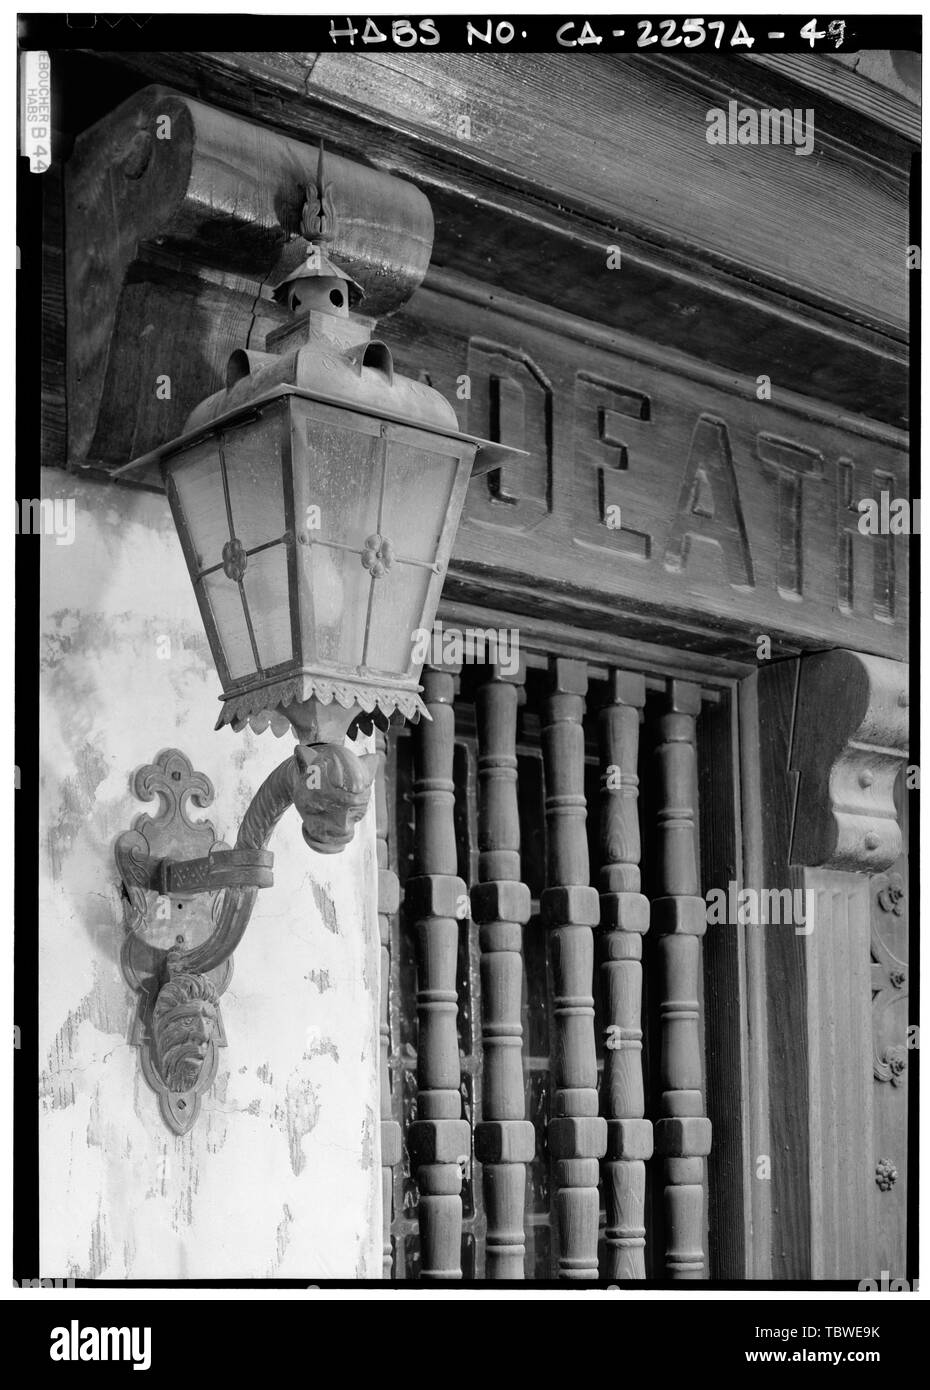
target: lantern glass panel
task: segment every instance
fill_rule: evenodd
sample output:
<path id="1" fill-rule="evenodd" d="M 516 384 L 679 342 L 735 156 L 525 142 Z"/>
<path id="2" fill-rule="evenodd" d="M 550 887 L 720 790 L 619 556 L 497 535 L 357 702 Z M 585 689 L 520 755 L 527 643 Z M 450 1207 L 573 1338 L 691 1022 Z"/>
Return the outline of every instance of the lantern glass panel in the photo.
<path id="1" fill-rule="evenodd" d="M 433 573 L 431 569 L 395 562 L 389 572 L 380 579 L 373 581 L 371 616 L 365 653 L 365 664 L 375 672 L 398 675 L 406 674 L 411 665 L 413 631 L 419 627 Z"/>
<path id="2" fill-rule="evenodd" d="M 365 539 L 377 533 L 384 445 L 379 421 L 318 402 L 293 401 L 295 497 L 299 531 L 305 517 L 308 546 L 299 548 L 302 577 L 300 596 L 305 664 L 336 668 L 344 674 L 354 674 L 362 662 L 371 588 L 370 572 L 361 565 Z"/>
<path id="3" fill-rule="evenodd" d="M 200 581 L 215 622 L 230 677 L 233 681 L 257 671 L 256 664 L 238 584 L 227 577 L 221 568 L 203 576 Z"/>
<path id="4" fill-rule="evenodd" d="M 398 556 L 431 564 L 435 561 L 439 540 L 445 521 L 459 463 L 459 458 L 406 443 L 392 442 L 387 452 L 387 475 L 381 532 L 390 539 Z"/>
<path id="5" fill-rule="evenodd" d="M 346 423 L 307 417 L 296 406 L 298 433 L 303 441 L 302 454 L 307 506 L 318 506 L 320 515 L 313 514 L 309 540 L 350 546 L 360 551 L 365 538 L 377 531 L 383 446 L 378 423 L 347 412 L 326 411 L 329 415 L 346 417 Z M 298 530 L 303 523 L 298 516 Z"/>
<path id="6" fill-rule="evenodd" d="M 284 545 L 278 544 L 250 555 L 242 582 L 242 586 L 252 622 L 262 668 L 266 670 L 291 661 L 293 657 L 287 555 Z"/>
<path id="7" fill-rule="evenodd" d="M 305 644 L 305 660 L 324 662 L 354 672 L 362 660 L 371 579 L 368 571 L 363 568 L 360 553 L 315 543 L 311 532 L 311 547 L 304 560 L 304 573 L 307 577 L 301 597 L 312 614 Z"/>
<path id="8" fill-rule="evenodd" d="M 181 515 L 175 519 L 180 531 L 187 533 L 193 553 L 192 560 L 194 575 L 221 562 L 223 545 L 230 539 L 217 437 L 212 436 L 203 443 L 171 460 L 170 471 Z"/>
<path id="9" fill-rule="evenodd" d="M 247 551 L 282 537 L 287 528 L 282 465 L 282 431 L 284 423 L 280 409 L 264 413 L 261 419 L 223 433 L 222 450 L 225 463 L 233 532 Z"/>

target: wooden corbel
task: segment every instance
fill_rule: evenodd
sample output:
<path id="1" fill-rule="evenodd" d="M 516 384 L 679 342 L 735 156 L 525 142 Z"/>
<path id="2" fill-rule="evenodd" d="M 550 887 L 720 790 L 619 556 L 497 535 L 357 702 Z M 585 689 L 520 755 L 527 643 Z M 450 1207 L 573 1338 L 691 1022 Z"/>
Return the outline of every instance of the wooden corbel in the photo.
<path id="1" fill-rule="evenodd" d="M 271 290 L 305 258 L 309 245 L 300 233 L 301 210 L 315 186 L 319 161 L 318 146 L 297 141 L 155 85 L 141 91 L 81 135 L 66 166 L 67 264 L 68 466 L 111 470 L 179 435 L 190 410 L 225 382 L 226 365 L 233 348 L 264 349 L 266 336 L 291 320 L 287 309 L 271 301 Z M 413 184 L 326 152 L 326 168 L 332 235 L 327 253 L 365 293 L 358 313 L 378 319 L 402 306 L 423 280 L 432 250 L 433 218 L 428 200 Z"/>
<path id="2" fill-rule="evenodd" d="M 894 799 L 894 784 L 906 757 L 908 734 L 907 664 L 842 649 L 804 657 L 800 669 L 791 765 L 798 779 L 790 861 L 795 866 L 874 874 L 890 867 L 901 853 L 901 836 Z"/>
<path id="3" fill-rule="evenodd" d="M 874 1275 L 878 1214 L 874 1128 L 872 999 L 875 983 L 871 949 L 874 879 L 899 858 L 903 843 L 895 803 L 895 785 L 905 761 L 908 730 L 907 665 L 847 650 L 835 650 L 802 658 L 799 671 L 790 767 L 797 781 L 790 854 L 792 887 L 804 893 L 804 931 L 801 937 L 769 939 L 766 958 L 773 965 L 770 1058 L 784 1093 L 807 1098 L 807 1133 L 796 1132 L 774 1174 L 773 1202 L 779 1209 L 805 1213 L 807 1238 L 792 1251 L 775 1256 L 773 1264 L 780 1274 L 818 1279 L 860 1279 Z M 788 1011 L 792 1019 L 790 1047 L 785 1041 Z"/>

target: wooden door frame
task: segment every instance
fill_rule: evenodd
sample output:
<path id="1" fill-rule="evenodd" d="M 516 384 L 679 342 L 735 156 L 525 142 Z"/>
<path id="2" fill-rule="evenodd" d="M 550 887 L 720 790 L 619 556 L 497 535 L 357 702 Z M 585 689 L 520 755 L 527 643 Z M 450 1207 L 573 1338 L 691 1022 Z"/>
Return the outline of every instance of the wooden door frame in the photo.
<path id="1" fill-rule="evenodd" d="M 780 884 L 815 894 L 818 916 L 809 936 L 773 929 L 751 945 L 747 955 L 750 1024 L 751 1146 L 756 1157 L 769 1156 L 771 1180 L 752 1182 L 753 1277 L 779 1280 L 856 1281 L 879 1274 L 873 1269 L 876 1189 L 872 1112 L 873 1063 L 870 962 L 870 877 L 892 864 L 902 848 L 894 788 L 907 758 L 908 667 L 901 663 L 839 649 L 766 666 L 740 683 L 746 885 Z M 747 782 L 758 788 L 754 797 L 747 794 Z"/>

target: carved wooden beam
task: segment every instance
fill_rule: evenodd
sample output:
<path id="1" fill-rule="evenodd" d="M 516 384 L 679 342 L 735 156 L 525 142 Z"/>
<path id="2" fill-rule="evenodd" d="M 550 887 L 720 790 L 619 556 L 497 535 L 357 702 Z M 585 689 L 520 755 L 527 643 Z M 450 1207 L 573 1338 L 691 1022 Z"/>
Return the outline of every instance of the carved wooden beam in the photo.
<path id="1" fill-rule="evenodd" d="M 793 865 L 873 873 L 887 869 L 901 853 L 901 837 L 894 800 L 894 784 L 906 756 L 908 729 L 907 665 L 843 649 L 808 656 L 801 664 L 791 764 L 799 779 L 790 860 Z"/>
<path id="2" fill-rule="evenodd" d="M 191 409 L 222 383 L 229 353 L 240 346 L 262 347 L 265 333 L 286 319 L 286 312 L 261 295 L 263 284 L 275 285 L 299 263 L 307 248 L 297 229 L 308 185 L 315 184 L 318 148 L 214 109 L 164 87 L 150 87 L 137 94 L 79 137 L 66 169 L 69 464 L 113 468 L 177 435 Z M 328 252 L 365 290 L 362 312 L 375 318 L 391 312 L 407 300 L 425 276 L 432 246 L 433 220 L 428 200 L 414 185 L 327 152 L 326 171 L 335 210 L 335 235 Z"/>
<path id="3" fill-rule="evenodd" d="M 577 86 L 570 53 L 546 56 L 403 53 L 98 52 L 98 57 L 307 140 L 322 131 L 346 151 L 417 182 L 429 195 L 438 224 L 434 263 L 551 304 L 584 305 L 587 316 L 715 362 L 730 373 L 745 373 L 747 360 L 767 362 L 774 380 L 855 413 L 902 423 L 908 410 L 903 306 L 896 336 L 866 328 L 861 316 L 827 311 L 823 302 L 861 298 L 864 283 L 850 287 L 847 264 L 862 265 L 882 320 L 895 301 L 905 303 L 890 227 L 903 224 L 908 144 L 873 121 L 854 122 L 832 101 L 817 103 L 817 129 L 827 166 L 788 156 L 760 168 L 752 149 L 730 148 L 725 171 L 713 147 L 692 139 L 707 110 L 742 95 L 745 105 L 804 108 L 812 99 L 794 71 L 788 80 L 713 54 L 675 60 L 673 48 L 652 60 L 646 54 L 604 56 L 596 80 Z M 688 223 L 680 204 L 681 171 L 655 161 L 656 120 L 695 178 L 713 188 L 716 218 Z M 604 274 L 606 247 L 621 234 L 623 274 Z M 699 249 L 716 219 L 715 263 L 708 265 Z M 856 213 L 839 229 L 829 211 L 838 198 Z M 678 243 L 654 235 L 670 216 L 684 235 Z M 795 263 L 775 293 L 764 283 L 787 262 Z M 815 303 L 791 284 L 800 274 L 812 285 Z M 471 121 L 472 139 L 459 137 L 463 114 Z M 816 271 L 810 254 L 820 242 Z M 814 212 L 819 197 L 828 212 Z"/>

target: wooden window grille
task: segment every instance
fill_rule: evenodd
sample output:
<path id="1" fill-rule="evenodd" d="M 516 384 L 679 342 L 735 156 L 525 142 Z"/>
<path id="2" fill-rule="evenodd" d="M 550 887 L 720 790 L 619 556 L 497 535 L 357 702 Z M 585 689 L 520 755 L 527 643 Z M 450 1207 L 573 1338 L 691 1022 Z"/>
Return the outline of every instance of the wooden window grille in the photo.
<path id="1" fill-rule="evenodd" d="M 392 731 L 380 744 L 385 767 L 379 792 L 379 862 L 382 868 L 382 1120 L 385 1209 L 384 1277 L 398 1280 L 706 1278 L 735 1270 L 743 1237 L 740 1066 L 740 946 L 725 928 L 705 941 L 705 890 L 738 877 L 738 820 L 731 688 L 716 684 L 531 653 L 521 676 L 509 678 L 491 666 L 424 670 L 424 697 L 434 721 Z"/>

